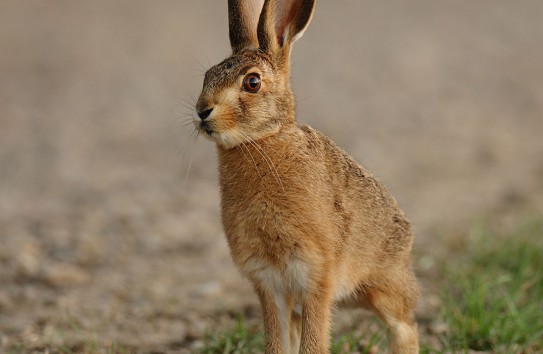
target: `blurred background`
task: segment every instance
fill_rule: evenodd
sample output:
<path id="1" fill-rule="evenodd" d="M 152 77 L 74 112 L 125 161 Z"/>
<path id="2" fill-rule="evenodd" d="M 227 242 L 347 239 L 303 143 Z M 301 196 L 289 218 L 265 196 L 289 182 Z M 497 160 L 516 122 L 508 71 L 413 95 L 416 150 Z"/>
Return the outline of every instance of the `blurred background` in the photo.
<path id="1" fill-rule="evenodd" d="M 191 136 L 193 128 L 184 124 L 202 85 L 204 71 L 229 55 L 226 1 L 206 0 L 28 1 L 2 0 L 0 4 L 0 350 L 19 344 L 30 347 L 66 344 L 95 338 L 100 343 L 117 343 L 146 350 L 187 350 L 209 330 L 219 328 L 241 312 L 251 319 L 259 316 L 256 298 L 232 265 L 220 224 L 215 149 L 211 142 Z M 298 100 L 298 120 L 323 131 L 381 179 L 391 190 L 411 220 L 416 233 L 415 262 L 426 291 L 419 311 L 422 318 L 431 318 L 440 301 L 432 295 L 432 262 L 446 257 L 454 241 L 480 219 L 512 220 L 526 213 L 540 214 L 543 206 L 543 2 L 531 0 L 457 1 L 406 0 L 323 1 L 319 1 L 313 23 L 294 49 L 292 80 Z"/>

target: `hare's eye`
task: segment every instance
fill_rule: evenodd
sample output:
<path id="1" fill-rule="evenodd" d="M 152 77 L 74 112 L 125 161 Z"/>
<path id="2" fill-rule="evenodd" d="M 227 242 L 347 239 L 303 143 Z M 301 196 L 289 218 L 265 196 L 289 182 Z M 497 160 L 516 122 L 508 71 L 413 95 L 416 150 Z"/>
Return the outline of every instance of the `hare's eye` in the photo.
<path id="1" fill-rule="evenodd" d="M 259 75 L 254 73 L 253 73 L 246 75 L 243 80 L 243 89 L 248 92 L 251 93 L 257 93 L 259 90 L 261 86 L 261 81 Z"/>

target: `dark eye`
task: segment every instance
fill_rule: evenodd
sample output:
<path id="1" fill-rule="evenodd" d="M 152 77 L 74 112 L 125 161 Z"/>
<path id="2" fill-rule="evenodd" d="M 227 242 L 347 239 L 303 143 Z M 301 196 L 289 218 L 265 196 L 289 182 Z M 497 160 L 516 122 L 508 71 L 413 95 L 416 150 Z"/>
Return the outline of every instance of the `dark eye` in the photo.
<path id="1" fill-rule="evenodd" d="M 250 93 L 254 93 L 258 92 L 261 86 L 261 81 L 259 75 L 254 73 L 253 73 L 246 75 L 243 80 L 243 89 L 246 91 Z"/>

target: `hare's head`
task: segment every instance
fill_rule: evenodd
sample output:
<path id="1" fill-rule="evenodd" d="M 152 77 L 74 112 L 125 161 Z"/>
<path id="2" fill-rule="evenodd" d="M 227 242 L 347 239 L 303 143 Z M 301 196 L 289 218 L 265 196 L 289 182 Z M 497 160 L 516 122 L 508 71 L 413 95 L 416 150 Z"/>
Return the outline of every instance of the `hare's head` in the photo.
<path id="1" fill-rule="evenodd" d="M 304 32 L 311 19 L 316 0 L 228 0 L 230 38 L 233 54 L 222 62 L 214 66 L 206 72 L 202 92 L 196 105 L 194 121 L 197 128 L 225 148 L 230 148 L 242 143 L 272 135 L 278 132 L 284 124 L 295 124 L 294 100 L 289 81 L 290 57 L 291 46 Z"/>

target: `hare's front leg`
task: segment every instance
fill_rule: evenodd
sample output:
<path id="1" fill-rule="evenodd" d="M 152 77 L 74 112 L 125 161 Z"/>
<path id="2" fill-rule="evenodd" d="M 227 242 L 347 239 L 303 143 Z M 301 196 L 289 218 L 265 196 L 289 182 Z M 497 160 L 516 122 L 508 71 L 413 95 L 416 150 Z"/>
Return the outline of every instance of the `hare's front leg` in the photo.
<path id="1" fill-rule="evenodd" d="M 300 313 L 294 309 L 294 304 L 292 307 L 290 322 L 290 354 L 298 354 L 300 351 L 300 345 L 302 326 L 302 318 Z M 300 310 L 301 313 L 301 307 Z"/>
<path id="2" fill-rule="evenodd" d="M 289 302 L 287 302 L 286 297 L 274 290 L 264 288 L 255 285 L 255 289 L 260 301 L 264 325 L 265 339 L 265 354 L 290 354 L 290 335 L 289 331 L 292 309 Z"/>
<path id="3" fill-rule="evenodd" d="M 302 307 L 302 328 L 300 354 L 324 354 L 329 352 L 330 338 L 330 327 L 332 304 L 333 302 L 330 287 L 323 284 L 317 287 L 318 292 L 306 295 Z"/>

